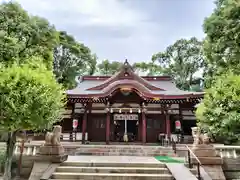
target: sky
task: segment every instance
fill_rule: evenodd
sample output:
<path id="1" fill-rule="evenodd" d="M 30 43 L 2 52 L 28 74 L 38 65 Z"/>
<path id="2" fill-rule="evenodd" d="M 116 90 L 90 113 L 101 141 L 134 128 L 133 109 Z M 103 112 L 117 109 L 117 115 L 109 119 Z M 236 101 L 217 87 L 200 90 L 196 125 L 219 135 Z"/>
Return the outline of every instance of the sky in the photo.
<path id="1" fill-rule="evenodd" d="M 172 44 L 177 40 L 181 38 L 189 38 L 194 36 L 200 39 L 204 38 L 202 25 L 205 17 L 209 16 L 213 10 L 214 6 L 213 0 L 17 0 L 31 15 L 38 15 L 47 19 L 59 30 L 63 30 L 74 36 L 77 40 L 90 48 L 94 54 L 95 52 L 99 59 L 108 59 L 112 61 L 118 61 L 122 62 L 127 58 L 130 63 L 136 62 L 149 61 L 154 53 L 164 51 L 166 47 Z"/>

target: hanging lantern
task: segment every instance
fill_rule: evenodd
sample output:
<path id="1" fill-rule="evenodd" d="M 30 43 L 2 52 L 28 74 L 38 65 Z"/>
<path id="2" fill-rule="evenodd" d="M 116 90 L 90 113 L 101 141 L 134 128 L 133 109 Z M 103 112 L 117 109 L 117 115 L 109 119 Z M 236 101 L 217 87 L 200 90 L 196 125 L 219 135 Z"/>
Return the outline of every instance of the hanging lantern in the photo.
<path id="1" fill-rule="evenodd" d="M 111 107 L 110 112 L 111 113 L 113 113 L 113 109 Z"/>
<path id="2" fill-rule="evenodd" d="M 139 113 L 141 113 L 141 109 L 139 107 L 138 112 Z"/>
<path id="3" fill-rule="evenodd" d="M 120 108 L 119 111 L 120 114 L 122 112 Z"/>
<path id="4" fill-rule="evenodd" d="M 73 129 L 76 129 L 78 126 L 78 120 L 77 119 L 73 119 L 72 125 Z"/>
<path id="5" fill-rule="evenodd" d="M 180 130 L 181 128 L 181 123 L 178 119 L 176 122 L 175 120 L 175 126 L 177 130 Z"/>
<path id="6" fill-rule="evenodd" d="M 132 109 L 130 107 L 130 113 L 132 113 Z"/>

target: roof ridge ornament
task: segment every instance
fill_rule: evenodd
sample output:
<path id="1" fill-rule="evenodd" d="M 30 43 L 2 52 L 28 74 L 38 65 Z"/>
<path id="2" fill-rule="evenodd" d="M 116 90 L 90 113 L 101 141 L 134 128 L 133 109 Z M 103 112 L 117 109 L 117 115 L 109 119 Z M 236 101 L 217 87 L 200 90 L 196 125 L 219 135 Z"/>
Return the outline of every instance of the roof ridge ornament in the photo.
<path id="1" fill-rule="evenodd" d="M 126 59 L 125 58 L 124 66 L 129 66 L 128 60 Z"/>
<path id="2" fill-rule="evenodd" d="M 122 68 L 126 73 L 130 68 L 130 72 L 131 70 L 134 74 L 134 69 L 133 68 L 129 63 L 127 59 L 126 58 Z"/>

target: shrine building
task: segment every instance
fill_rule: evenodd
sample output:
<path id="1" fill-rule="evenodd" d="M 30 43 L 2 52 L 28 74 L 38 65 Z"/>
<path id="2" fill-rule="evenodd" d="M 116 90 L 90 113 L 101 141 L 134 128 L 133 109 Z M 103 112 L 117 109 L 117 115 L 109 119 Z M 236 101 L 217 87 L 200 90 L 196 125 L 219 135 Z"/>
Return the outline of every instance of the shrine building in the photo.
<path id="1" fill-rule="evenodd" d="M 172 133 L 173 134 L 180 130 L 184 135 L 191 135 L 191 127 L 196 126 L 196 119 L 193 112 L 196 104 L 198 104 L 203 97 L 204 92 L 194 92 L 184 91 L 177 88 L 170 76 L 140 76 L 136 74 L 130 64 L 126 60 L 119 72 L 112 76 L 84 76 L 79 78 L 79 82 L 76 88 L 67 91 L 68 104 L 67 105 L 67 111 L 62 122 L 63 132 L 70 132 L 74 131 L 81 134 L 81 141 L 100 142 L 105 142 L 108 144 L 112 142 L 119 142 L 124 141 L 123 137 L 126 133 L 129 142 L 153 143 L 159 141 L 159 135 L 164 135 L 170 138 Z"/>

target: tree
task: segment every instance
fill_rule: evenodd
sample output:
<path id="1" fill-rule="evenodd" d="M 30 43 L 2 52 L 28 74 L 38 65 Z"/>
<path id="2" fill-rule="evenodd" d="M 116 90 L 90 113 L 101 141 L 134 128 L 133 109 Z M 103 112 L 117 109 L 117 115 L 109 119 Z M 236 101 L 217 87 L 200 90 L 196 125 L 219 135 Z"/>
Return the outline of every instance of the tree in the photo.
<path id="1" fill-rule="evenodd" d="M 190 91 L 198 92 L 202 92 L 204 88 L 204 82 L 203 78 L 194 78 L 194 81 L 193 79 L 192 83 L 190 87 Z"/>
<path id="2" fill-rule="evenodd" d="M 211 78 L 213 81 L 213 77 L 230 70 L 237 74 L 240 74 L 240 45 L 239 47 L 240 41 L 240 0 L 216 0 L 216 7 L 212 14 L 207 18 L 205 19 L 204 24 L 204 31 L 206 34 L 206 38 L 204 42 L 204 52 L 206 56 L 206 62 L 207 66 L 205 74 L 209 81 L 208 82 L 207 87 L 211 87 Z"/>
<path id="3" fill-rule="evenodd" d="M 54 73 L 58 82 L 64 85 L 64 87 L 68 89 L 73 88 L 76 84 L 75 77 L 80 74 L 88 74 L 92 75 L 95 71 L 97 60 L 97 59 L 96 55 L 92 55 L 90 49 L 82 44 L 78 43 L 73 37 L 69 35 L 65 32 L 61 31 L 60 33 L 59 31 L 59 38 L 60 42 L 58 46 L 54 49 L 54 61 L 53 65 Z"/>
<path id="4" fill-rule="evenodd" d="M 41 58 L 33 58 L 27 61 L 30 63 L 20 65 L 14 64 L 10 67 L 0 68 L 0 75 L 0 118 L 1 130 L 8 132 L 7 149 L 6 153 L 7 157 L 5 165 L 4 180 L 8 180 L 11 179 L 11 166 L 13 151 L 15 145 L 17 132 L 23 130 L 30 130 L 49 129 L 52 125 L 54 123 L 61 120 L 61 115 L 64 109 L 65 101 L 65 93 L 62 88 L 62 86 L 57 83 L 53 75 L 52 71 L 48 70 L 41 62 Z"/>
<path id="5" fill-rule="evenodd" d="M 116 73 L 122 66 L 123 64 L 119 62 L 115 61 L 109 62 L 109 60 L 104 60 L 99 64 L 97 65 L 97 69 L 100 74 L 107 75 L 112 75 Z"/>
<path id="6" fill-rule="evenodd" d="M 145 74 L 150 76 L 153 75 L 162 75 L 164 73 L 162 68 L 160 67 L 162 66 L 160 66 L 153 61 L 152 62 L 146 63 L 147 62 L 134 63 L 133 68 L 137 71 L 144 72 L 147 73 Z"/>
<path id="7" fill-rule="evenodd" d="M 58 41 L 58 35 L 54 27 L 55 26 L 50 25 L 48 21 L 44 19 L 37 16 L 31 16 L 17 3 L 10 2 L 8 3 L 2 3 L 0 6 L 0 25 L 1 23 L 0 32 L 0 61 L 6 65 L 16 63 L 16 59 L 20 63 L 24 63 L 26 59 L 27 59 L 33 56 L 41 56 L 48 68 L 52 68 L 52 63 L 53 57 L 52 52 Z"/>
<path id="8" fill-rule="evenodd" d="M 200 127 L 201 127 L 208 132 L 210 132 L 216 137 L 224 137 L 226 141 L 236 140 L 240 140 L 240 99 L 240 76 L 232 73 L 228 73 L 220 76 L 215 80 L 211 88 L 207 90 L 203 101 L 197 109 L 196 114 Z"/>
<path id="9" fill-rule="evenodd" d="M 198 41 L 195 37 L 192 38 L 188 40 L 184 39 L 177 40 L 173 45 L 167 47 L 167 48 L 164 52 L 160 52 L 156 54 L 155 53 L 152 57 L 153 62 L 158 62 L 161 67 L 162 67 L 163 71 L 164 74 L 168 74 L 172 76 L 175 81 L 177 85 L 180 89 L 185 89 L 189 90 L 192 83 L 194 79 L 194 75 L 199 69 L 203 67 L 204 63 L 204 57 L 202 53 L 202 42 Z"/>

